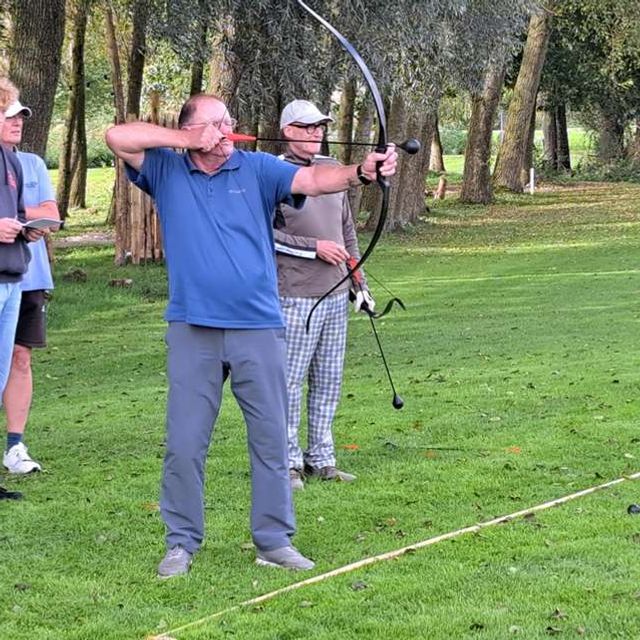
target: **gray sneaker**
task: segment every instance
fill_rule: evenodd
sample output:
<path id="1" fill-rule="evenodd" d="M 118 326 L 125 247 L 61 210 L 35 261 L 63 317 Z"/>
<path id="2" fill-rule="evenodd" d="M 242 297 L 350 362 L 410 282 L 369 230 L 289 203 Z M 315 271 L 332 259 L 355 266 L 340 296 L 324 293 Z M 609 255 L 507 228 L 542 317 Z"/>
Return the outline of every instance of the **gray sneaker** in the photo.
<path id="1" fill-rule="evenodd" d="M 256 564 L 263 566 L 277 567 L 295 570 L 309 570 L 314 568 L 315 563 L 302 555 L 294 546 L 287 546 L 267 551 L 263 550 L 257 550 Z"/>
<path id="2" fill-rule="evenodd" d="M 168 550 L 158 567 L 158 577 L 163 578 L 169 578 L 188 573 L 192 560 L 192 554 L 180 546 L 175 546 Z"/>
<path id="3" fill-rule="evenodd" d="M 322 480 L 330 480 L 346 482 L 351 482 L 356 480 L 356 476 L 340 470 L 334 466 L 314 467 L 309 465 L 305 465 L 305 474 L 311 477 L 316 477 Z"/>
<path id="4" fill-rule="evenodd" d="M 296 468 L 289 468 L 289 476 L 291 488 L 293 491 L 300 490 L 304 490 L 304 477 L 302 471 Z"/>

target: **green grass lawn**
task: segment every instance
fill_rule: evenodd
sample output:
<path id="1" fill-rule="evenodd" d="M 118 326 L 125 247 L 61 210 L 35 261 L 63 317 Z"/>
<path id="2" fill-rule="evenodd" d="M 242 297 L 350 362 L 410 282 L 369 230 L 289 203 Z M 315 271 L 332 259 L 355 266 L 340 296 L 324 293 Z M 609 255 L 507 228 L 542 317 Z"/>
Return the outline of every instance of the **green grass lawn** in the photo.
<path id="1" fill-rule="evenodd" d="M 311 483 L 295 498 L 299 530 L 295 544 L 317 561 L 317 573 L 577 491 L 640 469 L 637 359 L 640 228 L 638 185 L 568 185 L 517 198 L 504 196 L 492 207 L 461 207 L 453 198 L 434 204 L 431 216 L 409 233 L 384 238 L 369 262 L 370 272 L 406 301 L 407 309 L 377 323 L 405 409 L 396 413 L 367 320 L 352 316 L 342 402 L 334 425 L 340 465 L 359 476 L 354 484 Z M 0 638 L 16 640 L 113 640 L 159 634 L 308 576 L 255 567 L 248 529 L 248 471 L 243 421 L 227 390 L 208 466 L 206 542 L 187 578 L 159 583 L 154 570 L 163 553 L 163 530 L 157 509 L 166 387 L 163 312 L 166 281 L 161 266 L 114 268 L 111 247 L 57 250 L 57 286 L 50 310 L 49 348 L 35 353 L 35 396 L 27 443 L 46 471 L 27 479 L 0 475 L 0 485 L 26 493 L 22 503 L 0 502 Z M 627 505 L 640 501 L 640 482 L 629 482 L 532 517 L 450 541 L 301 590 L 172 635 L 179 640 L 219 638 L 276 639 L 546 638 L 551 635 L 604 639 L 640 637 L 640 516 L 627 515 Z M 112 278 L 132 278 L 131 288 L 109 287 Z M 78 227 L 95 224 L 96 212 L 78 216 Z M 74 268 L 86 273 L 86 282 L 64 279 Z M 92 174 L 103 187 L 105 174 Z M 380 304 L 386 295 L 374 286 Z"/>

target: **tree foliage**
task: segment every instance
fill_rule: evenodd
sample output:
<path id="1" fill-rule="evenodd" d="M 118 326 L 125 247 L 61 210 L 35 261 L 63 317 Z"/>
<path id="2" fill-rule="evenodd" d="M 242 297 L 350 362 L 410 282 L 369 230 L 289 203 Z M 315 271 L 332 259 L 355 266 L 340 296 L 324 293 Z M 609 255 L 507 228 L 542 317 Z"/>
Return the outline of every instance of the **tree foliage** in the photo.
<path id="1" fill-rule="evenodd" d="M 551 104 L 567 103 L 575 110 L 580 111 L 583 120 L 592 130 L 601 132 L 600 138 L 611 133 L 612 127 L 621 136 L 627 124 L 640 115 L 640 25 L 637 0 L 565 0 L 559 8 L 542 82 Z"/>

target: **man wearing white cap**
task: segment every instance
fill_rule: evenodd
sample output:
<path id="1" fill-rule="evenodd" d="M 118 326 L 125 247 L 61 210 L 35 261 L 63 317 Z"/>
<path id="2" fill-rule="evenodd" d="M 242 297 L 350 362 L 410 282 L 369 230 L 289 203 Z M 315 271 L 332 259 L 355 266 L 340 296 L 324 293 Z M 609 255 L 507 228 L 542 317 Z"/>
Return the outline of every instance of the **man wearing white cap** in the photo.
<path id="1" fill-rule="evenodd" d="M 313 476 L 325 480 L 354 481 L 356 476 L 337 469 L 332 426 L 340 395 L 346 342 L 349 282 L 344 282 L 316 308 L 307 333 L 306 320 L 310 311 L 322 295 L 343 279 L 347 272 L 347 259 L 360 257 L 352 214 L 346 190 L 338 193 L 308 197 L 300 212 L 283 203 L 278 208 L 275 225 L 279 294 L 286 326 L 287 358 L 289 476 L 292 489 L 303 490 L 305 476 Z M 281 135 L 288 141 L 283 160 L 298 166 L 340 166 L 337 160 L 318 154 L 328 124 L 334 118 L 324 114 L 311 102 L 304 100 L 293 100 L 283 110 L 280 121 Z M 306 378 L 308 382 L 307 405 L 308 438 L 306 451 L 302 451 L 298 438 L 301 410 L 302 390 Z M 373 311 L 375 303 L 365 287 L 357 292 L 354 306 L 356 311 L 361 311 L 364 303 Z M 364 185 L 369 181 L 358 168 L 357 176 Z"/>
<path id="2" fill-rule="evenodd" d="M 27 270 L 31 255 L 26 243 L 42 237 L 42 231 L 25 228 L 26 216 L 23 196 L 24 188 L 23 171 L 19 160 L 11 148 L 4 144 L 0 144 L 0 394 L 4 391 L 9 375 L 21 296 L 20 283 Z M 0 131 L 4 128 L 5 112 L 18 98 L 18 89 L 5 77 L 0 77 Z M 19 496 L 18 493 L 1 490 L 0 499 Z"/>
<path id="3" fill-rule="evenodd" d="M 30 245 L 32 259 L 20 285 L 22 293 L 10 373 L 2 398 L 6 413 L 7 427 L 7 444 L 3 458 L 3 465 L 11 474 L 24 474 L 40 471 L 40 464 L 31 458 L 23 441 L 23 437 L 30 410 L 33 388 L 32 382 L 31 353 L 33 348 L 46 347 L 46 292 L 54 288 L 44 237 Z M 32 114 L 30 109 L 15 99 L 5 111 L 5 123 L 0 129 L 0 143 L 6 147 L 15 150 L 23 170 L 24 182 L 24 200 L 27 221 L 43 218 L 59 220 L 59 214 L 53 190 L 44 161 L 38 155 L 17 150 L 22 138 L 24 118 L 29 118 Z"/>

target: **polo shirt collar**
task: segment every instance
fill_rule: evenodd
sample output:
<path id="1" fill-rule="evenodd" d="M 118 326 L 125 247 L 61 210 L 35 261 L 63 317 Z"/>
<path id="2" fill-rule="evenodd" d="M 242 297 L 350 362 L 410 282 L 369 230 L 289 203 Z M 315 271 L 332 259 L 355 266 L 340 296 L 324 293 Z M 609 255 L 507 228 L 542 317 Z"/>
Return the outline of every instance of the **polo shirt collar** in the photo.
<path id="1" fill-rule="evenodd" d="M 228 171 L 240 168 L 241 158 L 239 153 L 235 148 L 233 152 L 225 162 L 215 173 L 210 175 L 215 175 L 223 171 Z M 205 173 L 195 165 L 191 158 L 190 154 L 188 151 L 184 153 L 184 160 L 190 173 L 196 172 Z"/>

